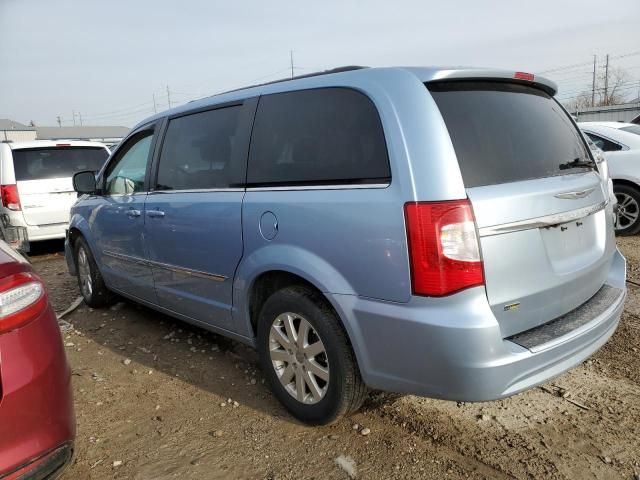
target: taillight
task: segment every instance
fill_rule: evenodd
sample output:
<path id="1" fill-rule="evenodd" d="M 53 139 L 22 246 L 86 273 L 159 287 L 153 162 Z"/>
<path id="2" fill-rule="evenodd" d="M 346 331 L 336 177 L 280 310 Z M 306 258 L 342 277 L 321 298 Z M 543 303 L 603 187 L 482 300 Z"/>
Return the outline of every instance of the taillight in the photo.
<path id="1" fill-rule="evenodd" d="M 0 279 L 0 334 L 13 330 L 22 326 L 38 317 L 47 306 L 47 300 L 44 286 L 41 280 L 33 273 L 22 272 Z"/>
<path id="2" fill-rule="evenodd" d="M 11 210 L 17 211 L 21 210 L 20 200 L 17 185 L 13 184 L 7 185 L 0 185 L 0 194 L 3 206 Z"/>
<path id="3" fill-rule="evenodd" d="M 484 284 L 483 266 L 480 254 L 479 245 L 473 213 L 469 200 L 462 200 L 435 202 L 411 202 L 404 205 L 409 251 L 413 294 L 427 296 L 445 296 L 470 287 Z"/>

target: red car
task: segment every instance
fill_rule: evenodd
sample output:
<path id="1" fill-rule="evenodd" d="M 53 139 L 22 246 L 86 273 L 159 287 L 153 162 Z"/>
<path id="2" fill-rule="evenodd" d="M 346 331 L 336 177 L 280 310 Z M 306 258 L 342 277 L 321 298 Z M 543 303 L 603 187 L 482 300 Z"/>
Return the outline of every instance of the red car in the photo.
<path id="1" fill-rule="evenodd" d="M 75 426 L 70 374 L 56 317 L 49 302 L 45 286 L 25 259 L 0 240 L 0 480 L 41 480 L 57 478 L 72 457 Z"/>

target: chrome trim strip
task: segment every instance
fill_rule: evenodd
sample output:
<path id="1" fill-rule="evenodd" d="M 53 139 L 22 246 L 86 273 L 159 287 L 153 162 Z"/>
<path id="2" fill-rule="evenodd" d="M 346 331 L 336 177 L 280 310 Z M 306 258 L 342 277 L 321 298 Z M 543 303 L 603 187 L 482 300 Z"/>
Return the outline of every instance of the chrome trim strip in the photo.
<path id="1" fill-rule="evenodd" d="M 186 268 L 160 262 L 148 260 L 137 257 L 119 253 L 106 250 L 104 250 L 103 254 L 110 257 L 144 266 L 161 268 L 167 270 L 180 274 L 217 281 L 225 281 L 228 277 L 223 275 L 210 273 Z"/>
<path id="2" fill-rule="evenodd" d="M 175 273 L 218 281 L 225 281 L 228 277 L 218 274 L 214 274 L 197 270 L 190 269 L 160 262 L 147 260 L 150 266 L 160 268 L 171 271 Z"/>
<path id="3" fill-rule="evenodd" d="M 284 191 L 323 190 L 337 190 L 360 189 L 381 189 L 389 187 L 391 183 L 384 183 L 382 184 L 365 184 L 331 185 L 318 185 L 296 186 L 252 187 L 248 187 L 247 191 L 261 192 L 266 191 Z"/>
<path id="4" fill-rule="evenodd" d="M 480 228 L 479 233 L 480 237 L 484 237 L 538 228 L 551 227 L 589 216 L 598 212 L 606 207 L 608 203 L 607 200 L 597 204 L 565 212 L 514 222 Z"/>
<path id="5" fill-rule="evenodd" d="M 213 188 L 211 189 L 195 189 L 173 190 L 154 190 L 149 192 L 149 195 L 162 194 L 192 193 L 197 193 L 220 192 L 243 192 L 246 190 L 243 188 Z"/>
<path id="6" fill-rule="evenodd" d="M 103 255 L 117 259 L 126 261 L 140 265 L 148 266 L 148 262 L 145 260 L 138 257 L 128 255 L 110 251 L 106 250 L 103 250 Z"/>

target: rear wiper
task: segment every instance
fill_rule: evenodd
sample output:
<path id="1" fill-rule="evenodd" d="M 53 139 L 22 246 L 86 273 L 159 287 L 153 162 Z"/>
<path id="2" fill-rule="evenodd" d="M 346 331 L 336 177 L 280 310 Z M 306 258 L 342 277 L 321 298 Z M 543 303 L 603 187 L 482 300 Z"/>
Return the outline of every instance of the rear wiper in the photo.
<path id="1" fill-rule="evenodd" d="M 563 163 L 558 166 L 560 170 L 563 170 L 577 168 L 591 168 L 596 169 L 596 163 L 590 160 L 583 160 L 579 157 L 569 162 Z"/>

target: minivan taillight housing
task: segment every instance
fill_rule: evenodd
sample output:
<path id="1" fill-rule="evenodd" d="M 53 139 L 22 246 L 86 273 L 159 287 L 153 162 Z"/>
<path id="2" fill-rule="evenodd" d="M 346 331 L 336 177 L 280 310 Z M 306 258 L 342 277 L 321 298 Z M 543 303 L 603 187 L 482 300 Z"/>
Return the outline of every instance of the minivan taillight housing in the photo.
<path id="1" fill-rule="evenodd" d="M 0 279 L 0 334 L 6 333 L 21 327 L 40 316 L 47 307 L 48 302 L 44 285 L 40 278 L 35 274 L 27 272 L 22 272 Z"/>
<path id="2" fill-rule="evenodd" d="M 10 184 L 6 185 L 0 185 L 0 194 L 2 202 L 2 205 L 10 210 L 19 211 L 21 210 L 21 206 L 20 201 L 18 190 L 16 184 Z"/>
<path id="3" fill-rule="evenodd" d="M 428 202 L 410 202 L 405 204 L 404 208 L 410 263 L 412 290 L 414 295 L 439 297 L 449 295 L 468 288 L 484 284 L 484 273 L 475 221 L 471 204 L 467 198 L 463 200 Z"/>

